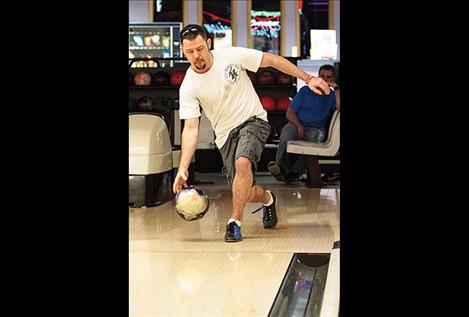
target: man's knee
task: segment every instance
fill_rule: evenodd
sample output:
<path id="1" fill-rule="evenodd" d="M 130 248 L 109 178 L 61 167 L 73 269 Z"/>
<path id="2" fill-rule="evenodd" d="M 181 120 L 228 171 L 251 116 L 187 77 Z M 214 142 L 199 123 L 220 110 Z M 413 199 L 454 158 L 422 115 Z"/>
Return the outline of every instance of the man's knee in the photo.
<path id="1" fill-rule="evenodd" d="M 246 157 L 242 156 L 235 161 L 236 171 L 236 173 L 247 173 L 251 172 L 252 167 L 252 163 L 250 159 Z"/>
<path id="2" fill-rule="evenodd" d="M 297 139 L 298 137 L 297 129 L 296 128 L 293 124 L 289 123 L 288 123 L 281 129 L 280 139 L 283 140 L 287 141 L 293 139 Z"/>

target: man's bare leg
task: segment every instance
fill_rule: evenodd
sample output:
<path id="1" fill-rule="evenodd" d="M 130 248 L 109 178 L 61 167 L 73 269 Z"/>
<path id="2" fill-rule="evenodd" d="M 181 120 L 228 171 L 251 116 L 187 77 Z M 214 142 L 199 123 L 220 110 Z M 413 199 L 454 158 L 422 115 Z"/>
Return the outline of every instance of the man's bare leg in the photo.
<path id="1" fill-rule="evenodd" d="M 235 163 L 236 171 L 232 187 L 233 199 L 233 209 L 231 217 L 240 221 L 242 220 L 244 209 L 248 201 L 249 202 L 262 202 L 264 205 L 271 201 L 271 195 L 260 186 L 256 185 L 252 187 L 253 178 L 251 161 L 246 157 L 240 157 Z"/>
<path id="2" fill-rule="evenodd" d="M 233 181 L 232 190 L 232 198 L 233 208 L 231 217 L 240 221 L 242 220 L 244 209 L 248 201 L 250 192 L 252 187 L 253 178 L 252 171 L 252 164 L 249 158 L 245 157 L 239 157 L 235 162 L 236 173 Z"/>

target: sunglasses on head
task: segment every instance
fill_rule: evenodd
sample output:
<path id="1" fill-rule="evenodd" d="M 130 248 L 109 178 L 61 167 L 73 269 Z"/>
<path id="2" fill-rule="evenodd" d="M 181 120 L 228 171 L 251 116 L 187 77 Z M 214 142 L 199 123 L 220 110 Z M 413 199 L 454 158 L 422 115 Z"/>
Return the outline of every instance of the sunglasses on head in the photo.
<path id="1" fill-rule="evenodd" d="M 198 31 L 202 32 L 199 28 L 195 27 L 193 27 L 185 30 L 181 33 L 180 37 L 184 37 L 186 35 L 191 32 L 198 32 Z"/>

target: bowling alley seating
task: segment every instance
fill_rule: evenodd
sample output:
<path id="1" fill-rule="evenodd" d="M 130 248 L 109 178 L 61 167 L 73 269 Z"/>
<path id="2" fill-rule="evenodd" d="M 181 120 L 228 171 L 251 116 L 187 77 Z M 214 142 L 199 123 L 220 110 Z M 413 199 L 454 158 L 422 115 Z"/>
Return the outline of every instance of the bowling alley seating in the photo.
<path id="1" fill-rule="evenodd" d="M 307 185 L 308 187 L 319 188 L 323 187 L 324 183 L 321 177 L 321 172 L 318 160 L 318 156 L 334 157 L 339 154 L 340 144 L 340 112 L 336 110 L 333 114 L 331 120 L 328 131 L 326 140 L 324 142 L 318 143 L 301 140 L 289 140 L 287 146 L 287 153 L 292 153 L 304 155 L 307 155 L 307 166 L 308 176 Z"/>

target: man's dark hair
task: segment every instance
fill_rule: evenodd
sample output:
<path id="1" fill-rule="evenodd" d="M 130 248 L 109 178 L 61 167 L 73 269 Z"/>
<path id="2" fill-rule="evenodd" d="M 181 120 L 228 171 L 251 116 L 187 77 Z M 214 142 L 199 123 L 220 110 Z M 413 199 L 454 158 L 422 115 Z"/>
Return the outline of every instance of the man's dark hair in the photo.
<path id="1" fill-rule="evenodd" d="M 196 38 L 200 34 L 205 41 L 206 41 L 208 37 L 206 32 L 204 28 L 200 25 L 194 24 L 189 24 L 182 29 L 180 33 L 180 40 L 181 44 L 184 39 L 192 40 Z"/>
<path id="2" fill-rule="evenodd" d="M 327 64 L 323 65 L 319 68 L 318 74 L 322 71 L 320 70 L 331 71 L 332 71 L 335 77 L 336 73 L 336 71 L 334 66 Z"/>

